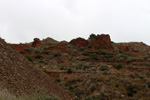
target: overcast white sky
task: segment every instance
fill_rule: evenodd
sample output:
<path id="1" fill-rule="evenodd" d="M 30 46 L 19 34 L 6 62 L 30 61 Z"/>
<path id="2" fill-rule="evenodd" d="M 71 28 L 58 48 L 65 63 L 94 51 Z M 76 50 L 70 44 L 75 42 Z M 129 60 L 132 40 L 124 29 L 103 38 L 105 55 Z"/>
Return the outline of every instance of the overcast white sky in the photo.
<path id="1" fill-rule="evenodd" d="M 4 38 L 8 42 L 13 43 L 26 42 L 30 42 L 36 37 L 42 39 L 47 37 L 51 37 L 59 41 L 64 40 L 70 41 L 71 39 L 79 37 L 87 38 L 91 33 L 100 34 L 104 33 L 106 34 L 110 34 L 112 41 L 117 42 L 142 41 L 150 45 L 150 0 L 0 0 L 0 37 Z"/>

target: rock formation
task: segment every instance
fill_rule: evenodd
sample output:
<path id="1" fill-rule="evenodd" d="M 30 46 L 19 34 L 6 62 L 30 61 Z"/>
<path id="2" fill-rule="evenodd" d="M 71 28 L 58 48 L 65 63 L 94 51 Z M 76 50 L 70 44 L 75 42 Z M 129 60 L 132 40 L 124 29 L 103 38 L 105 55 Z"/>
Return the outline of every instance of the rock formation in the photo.
<path id="1" fill-rule="evenodd" d="M 32 43 L 32 47 L 34 47 L 34 48 L 38 46 L 40 46 L 41 42 L 39 38 L 34 38 L 34 42 Z"/>
<path id="2" fill-rule="evenodd" d="M 111 42 L 110 36 L 106 34 L 107 35 L 104 34 L 100 34 L 102 35 L 97 35 L 96 38 L 89 41 L 89 45 L 90 45 L 95 49 L 105 49 L 103 50 L 113 51 L 114 49 Z"/>
<path id="3" fill-rule="evenodd" d="M 86 45 L 88 45 L 88 41 L 83 38 L 79 38 L 81 37 L 74 39 L 69 42 L 69 43 L 78 47 L 88 46 Z"/>

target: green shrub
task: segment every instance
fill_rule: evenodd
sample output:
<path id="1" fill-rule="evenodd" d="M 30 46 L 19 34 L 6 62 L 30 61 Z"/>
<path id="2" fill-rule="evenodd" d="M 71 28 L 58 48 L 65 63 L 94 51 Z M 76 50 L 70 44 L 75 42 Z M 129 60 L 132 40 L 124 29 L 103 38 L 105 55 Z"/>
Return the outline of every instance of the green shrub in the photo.
<path id="1" fill-rule="evenodd" d="M 72 69 L 70 67 L 68 70 L 67 68 L 67 73 L 70 74 L 72 73 Z"/>
<path id="2" fill-rule="evenodd" d="M 24 51 L 20 51 L 20 53 L 24 53 Z"/>
<path id="3" fill-rule="evenodd" d="M 35 53 L 40 53 L 40 51 L 39 50 L 35 50 Z"/>
<path id="4" fill-rule="evenodd" d="M 95 50 L 96 51 L 88 51 L 88 50 L 82 53 L 82 54 L 86 56 L 90 56 L 92 60 L 99 60 L 99 55 L 98 57 L 99 51 Z"/>
<path id="5" fill-rule="evenodd" d="M 31 56 L 25 56 L 25 57 L 28 61 L 33 62 L 33 60 Z"/>
<path id="6" fill-rule="evenodd" d="M 133 85 L 129 85 L 127 88 L 128 94 L 128 96 L 132 96 L 137 93 L 138 89 L 137 86 Z"/>
<path id="7" fill-rule="evenodd" d="M 33 51 L 31 49 L 27 48 L 23 50 L 30 53 Z"/>
<path id="8" fill-rule="evenodd" d="M 42 52 L 45 53 L 43 54 L 49 55 L 50 52 L 46 50 Z"/>
<path id="9" fill-rule="evenodd" d="M 94 53 L 95 54 L 91 54 L 90 56 L 92 60 L 99 60 L 99 56 L 98 55 Z"/>
<path id="10" fill-rule="evenodd" d="M 103 50 L 96 50 L 92 51 L 86 50 L 88 51 L 84 51 L 82 54 L 86 56 L 90 56 L 92 54 L 97 54 L 97 55 L 101 54 L 105 55 L 109 53 L 108 52 Z M 111 52 L 111 54 L 112 54 L 112 53 Z"/>
<path id="11" fill-rule="evenodd" d="M 55 81 L 56 82 L 61 82 L 61 79 L 60 78 L 56 78 Z"/>
<path id="12" fill-rule="evenodd" d="M 48 48 L 50 49 L 56 47 L 54 45 L 50 45 Z"/>
<path id="13" fill-rule="evenodd" d="M 109 59 L 113 57 L 113 53 L 109 53 L 105 54 L 102 58 L 104 60 L 105 60 Z"/>
<path id="14" fill-rule="evenodd" d="M 79 51 L 84 51 L 85 48 L 83 47 L 78 48 Z"/>
<path id="15" fill-rule="evenodd" d="M 59 53 L 55 53 L 54 56 L 54 57 L 58 57 L 62 55 L 58 52 Z"/>
<path id="16" fill-rule="evenodd" d="M 124 66 L 120 63 L 118 64 L 114 64 L 113 67 L 117 69 L 120 69 Z"/>
<path id="17" fill-rule="evenodd" d="M 40 55 L 36 55 L 35 58 L 39 59 L 42 58 L 44 58 Z"/>
<path id="18" fill-rule="evenodd" d="M 89 36 L 89 40 L 95 39 L 96 37 L 97 36 L 93 33 Z"/>
<path id="19" fill-rule="evenodd" d="M 103 71 L 108 71 L 109 69 L 107 65 L 104 65 L 100 67 L 100 70 Z"/>
<path id="20" fill-rule="evenodd" d="M 89 48 L 89 49 L 93 47 L 90 45 L 86 47 Z"/>
<path id="21" fill-rule="evenodd" d="M 38 62 L 40 63 L 45 63 L 45 62 L 41 60 L 41 61 Z"/>

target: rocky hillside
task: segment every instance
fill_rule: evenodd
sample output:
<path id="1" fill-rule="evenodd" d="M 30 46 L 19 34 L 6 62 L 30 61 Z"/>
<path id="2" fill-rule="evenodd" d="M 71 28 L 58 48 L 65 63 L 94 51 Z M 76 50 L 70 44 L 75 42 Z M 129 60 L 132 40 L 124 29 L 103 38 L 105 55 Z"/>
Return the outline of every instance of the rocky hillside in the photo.
<path id="1" fill-rule="evenodd" d="M 0 39 L 0 86 L 5 89 L 6 89 L 11 93 L 15 95 L 27 95 L 33 93 L 36 89 L 41 88 L 45 91 L 47 95 L 52 95 L 54 94 L 58 96 L 63 100 L 71 100 L 71 98 L 70 94 L 58 85 L 46 74 L 37 68 L 32 65 L 34 64 L 31 63 L 21 55 L 15 50 L 10 47 L 4 40 Z M 18 48 L 17 50 L 22 50 L 22 48 L 27 47 L 27 48 L 30 47 L 24 44 L 20 45 L 20 46 L 12 45 Z"/>
<path id="2" fill-rule="evenodd" d="M 52 39 L 48 39 L 44 40 L 34 39 L 34 41 L 29 44 L 10 44 L 13 48 L 17 50 L 26 58 L 36 67 L 40 68 L 44 72 L 46 72 L 49 76 L 53 77 L 53 80 L 58 83 L 67 90 L 69 90 L 73 96 L 74 100 L 132 100 L 136 100 L 140 99 L 145 100 L 149 100 L 150 88 L 150 47 L 142 42 L 118 43 L 113 42 L 108 34 L 97 35 L 91 34 L 88 39 L 80 38 L 73 39 L 69 42 L 63 41 L 59 42 Z M 35 41 L 38 40 L 38 42 Z"/>

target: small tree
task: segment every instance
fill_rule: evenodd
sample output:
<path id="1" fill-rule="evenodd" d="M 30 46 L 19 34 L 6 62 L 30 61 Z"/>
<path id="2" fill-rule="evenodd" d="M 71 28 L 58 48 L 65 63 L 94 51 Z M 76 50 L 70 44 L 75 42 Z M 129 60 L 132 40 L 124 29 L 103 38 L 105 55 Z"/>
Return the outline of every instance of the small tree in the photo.
<path id="1" fill-rule="evenodd" d="M 89 36 L 89 40 L 95 39 L 96 37 L 97 36 L 93 33 Z"/>

